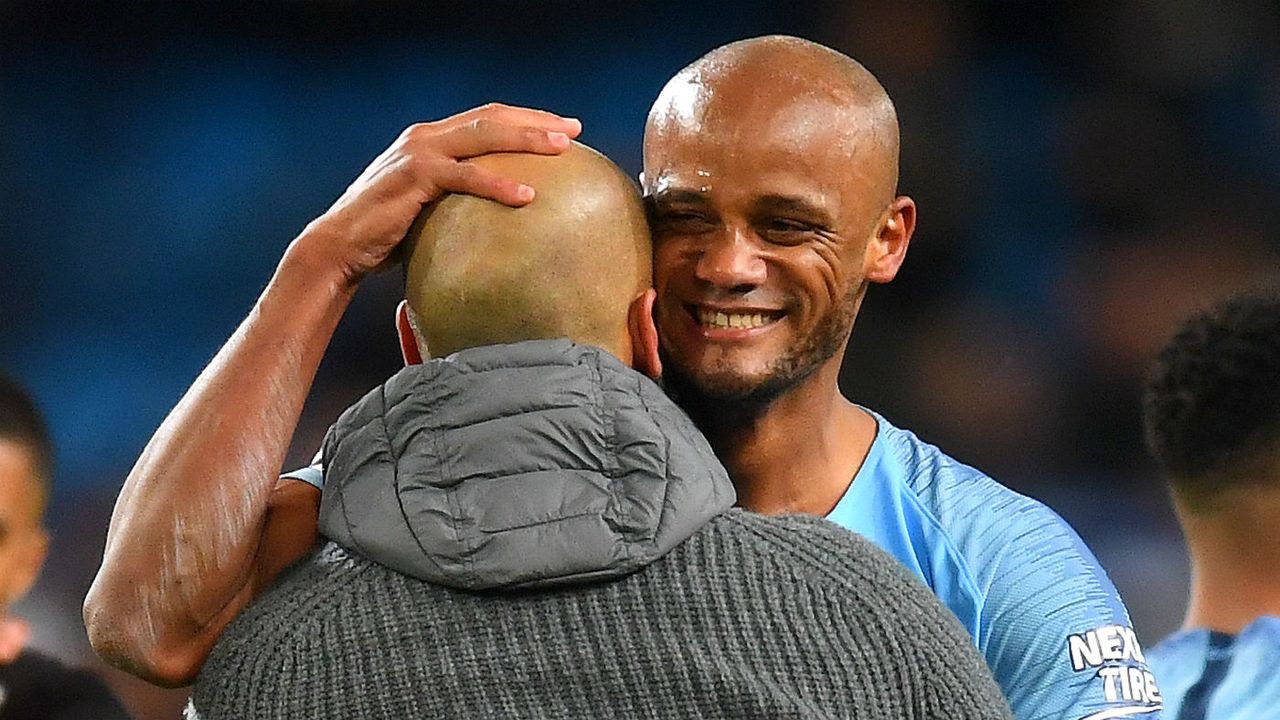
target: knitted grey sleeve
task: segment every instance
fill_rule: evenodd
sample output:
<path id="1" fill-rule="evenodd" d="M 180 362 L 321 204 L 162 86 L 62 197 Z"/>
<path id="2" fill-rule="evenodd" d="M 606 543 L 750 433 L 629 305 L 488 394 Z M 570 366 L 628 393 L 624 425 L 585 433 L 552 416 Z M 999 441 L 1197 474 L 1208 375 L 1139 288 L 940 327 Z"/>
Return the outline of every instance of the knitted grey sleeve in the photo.
<path id="1" fill-rule="evenodd" d="M 864 538 L 816 517 L 802 516 L 767 517 L 735 511 L 723 517 L 762 539 L 784 563 L 825 593 L 832 606 L 832 641 L 842 643 L 848 653 L 872 647 L 885 659 L 880 668 L 867 668 L 871 672 L 894 669 L 902 701 L 911 705 L 908 716 L 924 718 L 1011 718 L 1007 704 L 987 665 L 963 626 L 929 589 L 889 555 Z"/>

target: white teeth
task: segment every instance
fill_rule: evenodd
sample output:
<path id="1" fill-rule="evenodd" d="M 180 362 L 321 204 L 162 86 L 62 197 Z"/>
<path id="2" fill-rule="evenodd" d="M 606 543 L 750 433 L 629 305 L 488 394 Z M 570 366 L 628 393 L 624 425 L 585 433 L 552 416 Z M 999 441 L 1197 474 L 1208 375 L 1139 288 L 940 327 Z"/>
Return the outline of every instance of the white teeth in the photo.
<path id="1" fill-rule="evenodd" d="M 773 320 L 762 313 L 727 313 L 719 311 L 700 309 L 697 313 L 700 324 L 714 328 L 755 328 L 762 327 Z"/>

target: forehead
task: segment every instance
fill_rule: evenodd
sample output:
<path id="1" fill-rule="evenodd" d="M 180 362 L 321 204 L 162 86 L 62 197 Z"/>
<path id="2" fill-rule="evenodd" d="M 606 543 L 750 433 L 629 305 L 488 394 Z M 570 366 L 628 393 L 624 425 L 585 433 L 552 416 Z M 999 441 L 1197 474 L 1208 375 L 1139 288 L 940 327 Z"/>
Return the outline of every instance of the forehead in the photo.
<path id="1" fill-rule="evenodd" d="M 706 190 L 715 189 L 752 194 L 768 193 L 801 196 L 830 203 L 848 202 L 851 195 L 864 196 L 877 182 L 879 158 L 871 124 L 829 92 L 792 86 L 773 89 L 736 87 L 709 89 L 694 82 L 674 83 L 660 97 L 646 134 L 644 160 L 647 192 L 654 193 L 666 189 Z"/>

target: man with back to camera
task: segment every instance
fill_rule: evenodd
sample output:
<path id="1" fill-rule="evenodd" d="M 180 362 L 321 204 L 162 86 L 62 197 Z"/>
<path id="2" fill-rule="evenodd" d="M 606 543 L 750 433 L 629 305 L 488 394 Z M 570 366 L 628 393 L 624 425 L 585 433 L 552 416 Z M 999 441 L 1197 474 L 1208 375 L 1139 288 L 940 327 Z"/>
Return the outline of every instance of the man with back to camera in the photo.
<path id="1" fill-rule="evenodd" d="M 1060 517 L 842 397 L 837 384 L 840 362 L 867 284 L 890 282 L 904 258 L 915 224 L 915 204 L 897 193 L 898 129 L 893 105 L 877 80 L 852 58 L 799 38 L 765 37 L 719 47 L 675 76 L 659 96 L 646 123 L 643 186 L 652 205 L 655 239 L 656 314 L 667 385 L 704 431 L 731 474 L 742 506 L 765 513 L 798 512 L 822 515 L 875 541 L 920 577 L 961 620 L 988 662 L 1018 718 L 1159 717 L 1160 697 L 1118 594 L 1087 547 Z M 104 565 L 86 606 L 86 620 L 106 657 L 154 678 L 176 683 L 191 677 L 224 624 L 262 587 L 262 578 L 305 551 L 314 535 L 315 490 L 285 478 L 272 486 L 311 376 L 352 285 L 340 282 L 335 290 L 280 290 L 308 305 L 308 312 L 271 326 L 294 355 L 281 355 L 257 331 L 271 318 L 252 317 L 161 428 L 121 493 Z M 419 134 L 424 184 L 519 203 L 514 186 L 484 173 L 484 186 L 462 184 L 455 161 L 484 151 L 455 136 L 468 128 L 453 118 L 437 123 L 440 135 Z M 378 222 L 380 247 L 394 245 L 412 219 L 407 210 L 355 200 L 366 174 L 304 237 L 362 212 Z M 538 122 L 530 148 L 549 153 L 547 132 L 578 133 L 580 124 L 507 108 L 474 110 L 494 125 Z M 201 545 L 201 534 L 174 535 L 175 513 L 190 527 L 213 528 L 222 522 L 199 498 L 218 498 L 234 522 Z M 179 584 L 154 569 L 176 565 L 165 552 L 220 558 L 195 565 Z M 206 432 L 198 418 L 211 413 L 252 417 L 255 422 Z M 360 278 L 390 250 L 360 257 L 348 278 Z M 218 390 L 233 386 L 277 395 L 248 401 Z M 256 436 L 246 450 L 242 433 L 267 421 L 272 432 Z M 130 610 L 142 595 L 154 607 L 147 617 Z M 394 168 L 400 160 L 392 153 L 370 168 Z M 131 624 L 143 630 L 126 638 L 112 628 Z M 319 468 L 298 477 L 318 480 Z M 244 348 L 241 336 L 260 339 Z"/>
<path id="2" fill-rule="evenodd" d="M 1159 679 L 1170 716 L 1180 720 L 1261 720 L 1280 717 L 1280 546 L 1276 530 L 1280 527 L 1280 288 L 1240 295 L 1185 321 L 1155 361 L 1145 394 L 1143 412 L 1149 449 L 1169 481 L 1174 505 L 1190 551 L 1192 588 L 1183 629 L 1164 640 L 1149 652 L 1151 664 Z"/>
<path id="3" fill-rule="evenodd" d="M 658 375 L 657 334 L 652 324 L 651 245 L 640 196 L 623 172 L 596 152 L 577 145 L 560 156 L 496 155 L 475 161 L 536 188 L 537 201 L 518 211 L 469 196 L 451 195 L 430 208 L 411 234 L 399 324 L 406 368 L 342 414 L 325 439 L 320 532 L 333 542 L 295 567 L 226 628 L 199 674 L 188 713 L 192 718 L 386 718 L 439 717 L 1008 718 L 1004 699 L 961 626 L 906 570 L 870 543 L 824 521 L 796 516 L 769 518 L 733 508 L 734 488 L 701 433 L 648 376 Z M 428 348 L 446 358 L 421 362 Z"/>
<path id="4" fill-rule="evenodd" d="M 32 399 L 14 382 L 0 373 L 0 720 L 34 718 L 69 720 L 84 718 L 127 718 L 127 714 L 100 679 L 83 670 L 67 668 L 55 660 L 27 647 L 29 629 L 23 620 L 9 614 L 9 608 L 29 591 L 42 568 L 49 540 L 43 521 L 53 469 L 53 447 L 44 423 Z"/>

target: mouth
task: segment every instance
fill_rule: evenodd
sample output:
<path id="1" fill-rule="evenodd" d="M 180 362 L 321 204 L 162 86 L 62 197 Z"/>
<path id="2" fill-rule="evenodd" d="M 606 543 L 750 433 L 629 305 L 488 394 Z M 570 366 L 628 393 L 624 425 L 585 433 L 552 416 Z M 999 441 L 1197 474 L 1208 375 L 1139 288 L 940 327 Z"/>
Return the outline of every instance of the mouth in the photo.
<path id="1" fill-rule="evenodd" d="M 704 332 L 741 334 L 741 331 L 752 331 L 764 329 L 778 322 L 784 315 L 782 311 L 749 308 L 731 309 L 694 305 L 687 305 L 686 310 L 697 326 Z"/>

